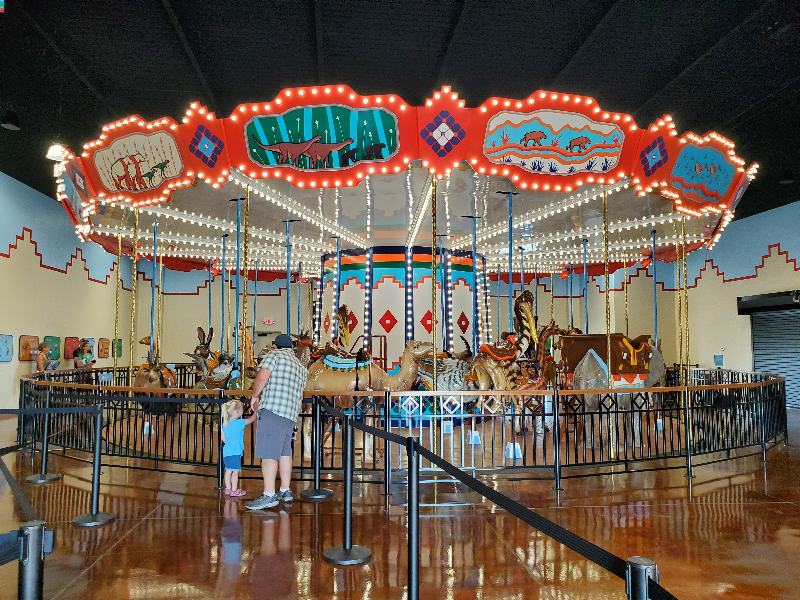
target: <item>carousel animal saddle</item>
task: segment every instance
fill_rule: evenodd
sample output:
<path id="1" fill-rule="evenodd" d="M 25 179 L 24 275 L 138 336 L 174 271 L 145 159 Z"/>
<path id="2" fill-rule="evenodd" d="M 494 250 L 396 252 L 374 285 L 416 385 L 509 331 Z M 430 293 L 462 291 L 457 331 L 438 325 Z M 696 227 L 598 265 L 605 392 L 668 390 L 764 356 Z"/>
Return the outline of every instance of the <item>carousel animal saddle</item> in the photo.
<path id="1" fill-rule="evenodd" d="M 612 333 L 611 338 L 611 374 L 616 375 L 645 374 L 649 373 L 649 363 L 652 356 L 652 351 L 648 343 L 649 335 L 643 335 L 632 339 L 620 333 Z M 600 357 L 604 359 L 607 355 L 606 335 L 602 334 L 565 335 L 561 340 L 561 352 L 564 370 L 568 374 L 572 374 L 575 368 L 591 349 Z"/>
<path id="2" fill-rule="evenodd" d="M 360 361 L 354 356 L 341 356 L 334 354 L 328 354 L 323 357 L 323 365 L 325 369 L 340 372 L 351 372 L 357 370 L 361 370 L 369 368 L 374 361 L 370 356 L 366 355 L 365 360 Z"/>
<path id="3" fill-rule="evenodd" d="M 323 348 L 316 346 L 312 346 L 312 358 L 335 357 L 345 359 L 356 359 L 358 353 L 351 353 L 341 346 L 340 345 L 329 342 Z M 371 358 L 369 350 L 362 350 L 362 360 L 367 362 Z M 318 353 L 316 356 L 314 352 Z"/>
<path id="4" fill-rule="evenodd" d="M 481 345 L 479 349 L 479 353 L 487 354 L 499 362 L 514 361 L 516 358 L 518 350 L 516 346 L 514 336 L 510 336 L 505 340 L 501 340 L 490 345 L 486 344 Z"/>

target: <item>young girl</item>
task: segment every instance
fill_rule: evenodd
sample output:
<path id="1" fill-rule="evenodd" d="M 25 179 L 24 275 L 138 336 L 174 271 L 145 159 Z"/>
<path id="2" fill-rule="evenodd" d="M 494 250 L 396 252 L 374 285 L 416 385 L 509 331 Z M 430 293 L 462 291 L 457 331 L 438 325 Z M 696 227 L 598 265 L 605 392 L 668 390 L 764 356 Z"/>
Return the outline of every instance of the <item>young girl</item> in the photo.
<path id="1" fill-rule="evenodd" d="M 234 497 L 240 497 L 246 494 L 245 490 L 238 488 L 238 476 L 241 469 L 244 446 L 244 432 L 245 426 L 253 423 L 258 415 L 254 414 L 246 420 L 242 418 L 244 406 L 239 400 L 232 400 L 225 403 L 222 407 L 222 414 L 223 424 L 221 436 L 224 444 L 222 454 L 225 471 L 225 494 Z"/>

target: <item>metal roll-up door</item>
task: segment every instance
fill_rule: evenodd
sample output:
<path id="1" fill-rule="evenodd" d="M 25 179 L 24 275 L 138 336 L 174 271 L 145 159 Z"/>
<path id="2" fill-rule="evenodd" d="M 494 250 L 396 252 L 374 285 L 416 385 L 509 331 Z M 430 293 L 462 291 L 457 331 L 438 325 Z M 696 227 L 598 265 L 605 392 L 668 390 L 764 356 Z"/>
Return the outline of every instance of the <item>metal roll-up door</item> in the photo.
<path id="1" fill-rule="evenodd" d="M 752 315 L 753 362 L 755 371 L 771 373 L 785 378 L 786 385 L 787 406 L 800 408 L 800 310 L 759 312 Z"/>

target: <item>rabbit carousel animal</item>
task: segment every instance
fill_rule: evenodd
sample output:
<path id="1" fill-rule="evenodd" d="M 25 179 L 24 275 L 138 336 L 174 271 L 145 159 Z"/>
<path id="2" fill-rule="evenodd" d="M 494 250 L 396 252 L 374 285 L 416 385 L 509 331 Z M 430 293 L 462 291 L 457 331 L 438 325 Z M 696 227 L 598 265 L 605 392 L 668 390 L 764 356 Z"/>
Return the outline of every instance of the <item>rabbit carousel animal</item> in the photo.
<path id="1" fill-rule="evenodd" d="M 194 352 L 185 354 L 190 357 L 200 372 L 201 379 L 192 389 L 224 389 L 230 378 L 234 362 L 233 356 L 219 351 L 215 352 L 210 351 L 210 345 L 213 338 L 213 327 L 209 329 L 209 333 L 207 339 L 203 328 L 198 326 L 198 335 L 199 343 Z"/>

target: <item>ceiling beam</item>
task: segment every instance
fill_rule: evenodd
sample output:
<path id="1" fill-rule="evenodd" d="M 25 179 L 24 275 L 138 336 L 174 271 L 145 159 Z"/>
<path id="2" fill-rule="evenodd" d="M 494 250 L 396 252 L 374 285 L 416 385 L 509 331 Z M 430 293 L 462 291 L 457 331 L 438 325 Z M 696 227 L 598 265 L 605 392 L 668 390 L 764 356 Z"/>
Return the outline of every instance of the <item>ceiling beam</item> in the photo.
<path id="1" fill-rule="evenodd" d="M 169 0 L 162 0 L 163 6 L 172 25 L 197 76 L 206 95 L 211 108 L 216 113 L 219 109 L 216 99 L 191 47 L 182 27 L 173 9 Z"/>
<path id="2" fill-rule="evenodd" d="M 588 48 L 592 47 L 595 39 L 600 33 L 606 21 L 610 19 L 619 0 L 615 0 L 585 39 L 552 81 L 550 88 L 554 90 L 561 81 L 562 76 L 566 73 L 568 69 L 583 52 Z"/>
<path id="3" fill-rule="evenodd" d="M 21 13 L 31 24 L 37 32 L 53 50 L 63 63 L 67 65 L 84 85 L 105 107 L 114 118 L 118 116 L 117 112 L 107 99 L 92 85 L 83 73 L 55 42 L 43 29 L 38 23 L 25 9 L 18 0 L 15 0 L 15 9 Z"/>
<path id="4" fill-rule="evenodd" d="M 721 47 L 732 35 L 736 33 L 758 16 L 769 6 L 773 4 L 774 0 L 768 0 L 716 42 L 708 48 L 689 65 L 669 81 L 634 110 L 632 114 L 636 116 L 652 101 L 669 88 L 685 75 L 690 72 L 693 68 L 717 49 Z"/>
<path id="5" fill-rule="evenodd" d="M 452 27 L 451 27 L 447 41 L 447 47 L 438 72 L 434 88 L 438 88 L 446 83 L 451 83 L 443 80 L 453 59 L 453 54 L 454 40 L 457 38 L 463 27 L 463 18 L 464 10 L 469 0 L 459 0 L 456 4 L 455 15 L 455 19 Z"/>

